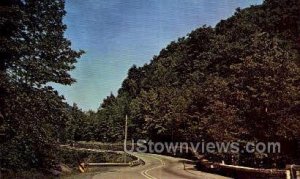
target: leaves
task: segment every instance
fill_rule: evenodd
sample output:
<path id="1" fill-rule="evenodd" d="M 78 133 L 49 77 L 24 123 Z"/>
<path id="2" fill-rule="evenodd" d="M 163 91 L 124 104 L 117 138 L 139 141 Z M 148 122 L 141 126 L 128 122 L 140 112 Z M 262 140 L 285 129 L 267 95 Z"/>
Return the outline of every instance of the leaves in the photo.
<path id="1" fill-rule="evenodd" d="M 78 52 L 71 49 L 71 44 L 63 35 L 66 28 L 62 21 L 63 16 L 65 15 L 64 6 L 64 1 L 60 0 L 52 1 L 14 0 L 5 0 L 0 2 L 0 11 L 1 17 L 0 26 L 1 32 L 0 37 L 1 41 L 0 50 L 0 97 L 1 131 L 4 131 L 4 140 L 1 140 L 0 147 L 0 159 L 1 167 L 10 168 L 14 170 L 45 167 L 52 166 L 55 159 L 55 154 L 60 140 L 65 140 L 64 132 L 69 115 L 67 110 L 68 106 L 63 102 L 63 98 L 47 84 L 50 82 L 65 84 L 70 84 L 74 81 L 68 72 L 74 68 L 74 64 L 83 52 Z"/>
<path id="2" fill-rule="evenodd" d="M 129 71 L 117 96 L 113 97 L 114 101 L 128 101 L 124 102 L 107 103 L 111 100 L 106 99 L 98 113 L 103 114 L 99 117 L 99 121 L 106 119 L 113 122 L 118 118 L 122 119 L 127 113 L 131 121 L 131 131 L 135 137 L 145 137 L 153 140 L 170 141 L 198 141 L 202 139 L 209 141 L 242 141 L 246 142 L 259 141 L 291 141 L 300 135 L 299 104 L 299 52 L 296 47 L 300 32 L 299 30 L 300 8 L 298 0 L 270 1 L 266 0 L 262 5 L 252 6 L 243 10 L 238 9 L 235 15 L 218 23 L 215 28 L 205 26 L 197 29 L 186 36 L 170 43 L 158 56 L 154 56 L 150 63 L 140 67 L 133 66 Z M 271 156 L 265 155 L 245 155 L 239 155 L 235 162 L 251 166 L 267 157 L 269 161 L 278 162 L 281 157 L 275 154 Z M 114 131 L 119 134 L 118 127 L 119 123 L 112 122 L 109 126 Z M 118 110 L 123 108 L 129 104 L 130 109 L 126 111 Z M 232 157 L 224 155 L 223 159 Z M 119 117 L 110 118 L 115 115 Z"/>

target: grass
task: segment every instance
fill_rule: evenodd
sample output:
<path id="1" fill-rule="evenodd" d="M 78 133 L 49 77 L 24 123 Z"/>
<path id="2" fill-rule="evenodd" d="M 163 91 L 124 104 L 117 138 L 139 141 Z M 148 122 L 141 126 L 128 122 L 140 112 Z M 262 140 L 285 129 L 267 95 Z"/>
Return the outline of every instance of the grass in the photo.
<path id="1" fill-rule="evenodd" d="M 86 175 L 84 174 L 80 174 L 78 168 L 79 164 L 83 162 L 86 163 L 123 163 L 124 161 L 124 154 L 120 153 L 108 152 L 98 152 L 86 150 L 81 150 L 67 149 L 68 148 L 61 150 L 59 158 L 62 160 L 60 162 L 66 165 L 72 169 L 72 173 L 68 174 L 63 178 L 70 176 L 74 176 L 79 174 L 79 176 Z M 96 172 L 103 171 L 107 170 L 107 167 L 89 167 L 87 171 L 89 172 L 93 172 L 93 174 Z M 130 162 L 136 160 L 136 158 L 130 155 L 126 154 L 127 160 L 127 162 Z M 85 174 L 88 175 L 90 174 Z"/>

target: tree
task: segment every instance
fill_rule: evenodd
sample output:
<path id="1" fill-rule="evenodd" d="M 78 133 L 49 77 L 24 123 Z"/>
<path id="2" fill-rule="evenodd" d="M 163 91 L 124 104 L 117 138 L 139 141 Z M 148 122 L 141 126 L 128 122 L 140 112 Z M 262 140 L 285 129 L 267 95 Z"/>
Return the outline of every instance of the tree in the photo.
<path id="1" fill-rule="evenodd" d="M 184 37 L 172 42 L 148 63 L 142 67 L 133 66 L 128 72 L 128 76 L 124 81 L 118 95 L 114 97 L 115 103 L 107 104 L 109 100 L 105 100 L 105 107 L 99 110 L 101 117 L 109 123 L 115 120 L 122 110 L 112 110 L 116 109 L 123 109 L 130 103 L 128 113 L 135 137 L 143 137 L 158 140 L 179 141 L 177 140 L 194 141 L 198 140 L 225 142 L 240 141 L 241 143 L 263 141 L 281 141 L 285 143 L 293 142 L 299 134 L 300 129 L 299 108 L 299 63 L 300 5 L 298 0 L 266 0 L 263 4 L 243 9 L 238 9 L 234 15 L 226 20 L 220 21 L 214 28 L 205 26 L 197 29 Z M 236 158 L 230 158 L 231 154 L 211 154 L 205 153 L 206 156 L 220 161 L 225 160 L 243 165 L 254 166 L 263 161 L 269 161 L 262 164 L 269 168 L 274 164 L 278 165 L 289 152 L 278 154 L 249 155 L 238 154 Z M 289 155 L 284 161 L 293 162 L 293 156 Z M 112 123 L 112 132 L 121 133 Z"/>
<path id="2" fill-rule="evenodd" d="M 17 0 L 9 1 L 5 0 L 0 2 L 1 23 L 0 21 L 1 35 L 1 49 L 0 53 L 1 79 L 1 106 L 0 110 L 3 121 L 2 126 L 4 129 L 5 140 L 1 143 L 1 165 L 6 168 L 23 169 L 34 167 L 43 167 L 49 164 L 53 164 L 55 157 L 51 151 L 56 150 L 57 142 L 64 138 L 62 134 L 65 128 L 68 119 L 67 110 L 67 105 L 62 101 L 63 97 L 59 96 L 55 90 L 48 86 L 49 82 L 65 84 L 70 84 L 74 82 L 69 73 L 70 70 L 74 69 L 74 64 L 83 52 L 78 52 L 71 49 L 71 43 L 64 36 L 64 32 L 66 28 L 62 21 L 63 17 L 65 13 L 63 0 L 45 1 L 23 0 Z"/>
<path id="3" fill-rule="evenodd" d="M 251 49 L 253 50 L 253 54 L 244 58 L 242 62 L 231 66 L 233 71 L 232 80 L 229 85 L 231 86 L 231 103 L 238 107 L 246 121 L 244 122 L 248 125 L 249 135 L 247 138 L 257 139 L 265 141 L 276 140 L 291 140 L 300 135 L 300 123 L 298 115 L 300 94 L 300 87 L 298 83 L 300 79 L 300 69 L 297 63 L 297 52 L 294 50 L 287 44 L 277 38 L 270 38 L 268 34 L 264 33 L 262 34 L 254 34 L 252 37 L 252 42 Z"/>

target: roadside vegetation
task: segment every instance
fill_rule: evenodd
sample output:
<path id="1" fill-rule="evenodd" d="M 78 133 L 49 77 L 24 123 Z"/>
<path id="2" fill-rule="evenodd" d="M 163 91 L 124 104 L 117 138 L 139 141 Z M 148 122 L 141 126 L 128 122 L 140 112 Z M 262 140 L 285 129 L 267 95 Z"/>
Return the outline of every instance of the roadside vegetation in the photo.
<path id="1" fill-rule="evenodd" d="M 0 0 L 0 30 L 0 150 L 0 171 L 14 174 L 29 171 L 46 171 L 57 166 L 60 162 L 71 163 L 77 153 L 67 155 L 56 155 L 62 150 L 59 145 L 76 141 L 121 142 L 124 138 L 125 115 L 128 115 L 128 139 L 147 139 L 170 142 L 183 141 L 196 142 L 200 141 L 223 142 L 238 141 L 242 143 L 251 142 L 280 142 L 286 146 L 282 153 L 242 153 L 238 154 L 226 153 L 203 153 L 207 158 L 216 161 L 224 161 L 229 164 L 257 167 L 282 168 L 287 164 L 298 163 L 295 145 L 300 136 L 300 63 L 299 59 L 300 45 L 300 5 L 298 0 L 265 0 L 263 4 L 243 9 L 238 8 L 233 16 L 220 22 L 214 27 L 203 26 L 172 42 L 148 63 L 141 67 L 133 66 L 129 69 L 128 74 L 117 94 L 110 94 L 102 103 L 98 110 L 85 112 L 78 108 L 76 104 L 71 106 L 64 102 L 64 98 L 48 84 L 55 83 L 70 85 L 76 81 L 69 74 L 77 60 L 84 52 L 71 50 L 71 42 L 64 37 L 65 25 L 62 21 L 65 13 L 63 0 L 44 1 L 26 0 Z M 107 157 L 82 154 L 77 154 L 83 158 L 93 157 L 107 162 Z"/>
<path id="2" fill-rule="evenodd" d="M 61 159 L 61 163 L 65 164 L 73 169 L 77 171 L 78 167 L 80 163 L 124 163 L 124 153 L 109 152 L 105 152 L 89 150 L 84 150 L 66 149 L 62 149 L 60 153 L 59 154 Z M 132 162 L 130 161 L 136 160 L 136 158 L 132 156 L 127 154 L 126 157 L 127 162 Z"/>
<path id="3" fill-rule="evenodd" d="M 57 83 L 65 85 L 69 85 L 75 82 L 68 72 L 76 67 L 74 65 L 79 57 L 83 54 L 83 51 L 75 51 L 71 49 L 71 42 L 63 36 L 66 28 L 62 21 L 65 14 L 64 5 L 64 1 L 60 0 L 47 1 L 25 0 L 1 0 L 0 5 L 0 26 L 1 32 L 0 37 L 1 41 L 0 46 L 0 149 L 0 169 L 9 173 L 16 173 L 29 170 L 34 170 L 45 171 L 56 166 L 58 161 L 59 144 L 65 140 L 65 131 L 67 124 L 71 117 L 69 111 L 69 106 L 64 102 L 64 98 L 57 93 L 48 83 Z"/>
<path id="4" fill-rule="evenodd" d="M 89 146 L 81 146 L 81 148 L 80 149 L 74 148 L 62 148 L 59 153 L 60 162 L 62 166 L 63 167 L 67 169 L 61 173 L 62 175 L 67 176 L 71 176 L 75 174 L 75 175 L 81 173 L 78 169 L 80 163 L 86 163 L 84 164 L 91 163 L 124 163 L 124 158 L 126 154 L 126 162 L 131 162 L 137 159 L 136 157 L 120 152 L 119 153 L 111 151 L 104 151 L 90 150 Z M 103 167 L 99 166 L 85 166 L 85 173 L 88 172 L 94 172 L 101 171 Z"/>
<path id="5" fill-rule="evenodd" d="M 138 139 L 148 139 L 154 141 L 166 141 L 171 142 L 182 141 L 198 142 L 203 140 L 207 142 L 227 142 L 238 141 L 243 145 L 249 142 L 279 142 L 283 145 L 281 153 L 242 153 L 238 154 L 228 153 L 205 153 L 206 157 L 210 160 L 245 166 L 275 168 L 284 168 L 286 164 L 297 163 L 297 147 L 296 143 L 300 135 L 300 70 L 299 66 L 300 32 L 300 6 L 298 0 L 266 0 L 263 4 L 243 9 L 238 8 L 233 16 L 220 22 L 214 27 L 203 26 L 172 42 L 148 63 L 141 67 L 133 66 L 129 69 L 128 74 L 117 94 L 111 94 L 103 101 L 98 111 L 86 113 L 84 123 L 74 121 L 72 129 L 83 132 L 80 136 L 73 135 L 77 140 L 93 140 L 105 142 L 123 141 L 124 135 L 125 115 L 129 116 L 129 138 Z"/>

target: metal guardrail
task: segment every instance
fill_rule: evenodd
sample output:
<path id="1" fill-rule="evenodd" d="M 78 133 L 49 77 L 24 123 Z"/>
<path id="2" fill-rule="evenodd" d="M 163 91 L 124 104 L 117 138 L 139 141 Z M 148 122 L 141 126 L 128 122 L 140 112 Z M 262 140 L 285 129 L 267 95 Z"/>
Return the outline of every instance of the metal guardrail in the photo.
<path id="1" fill-rule="evenodd" d="M 87 166 L 130 166 L 130 163 L 86 163 Z"/>
<path id="2" fill-rule="evenodd" d="M 86 163 L 87 166 L 129 166 L 131 167 L 139 165 L 144 164 L 144 161 L 139 158 L 135 156 L 135 157 L 139 159 L 132 161 L 128 163 Z"/>
<path id="3" fill-rule="evenodd" d="M 223 163 L 215 163 L 204 159 L 205 160 L 201 160 L 200 163 L 207 168 L 214 169 L 228 169 L 232 171 L 236 171 L 250 173 L 256 173 L 266 175 L 277 176 L 281 178 L 292 179 L 300 179 L 300 165 L 288 165 L 287 164 L 286 169 L 267 169 L 255 168 L 239 166 L 222 164 Z"/>
<path id="4" fill-rule="evenodd" d="M 135 160 L 130 162 L 124 163 L 81 163 L 83 164 L 79 165 L 79 169 L 81 172 L 85 172 L 86 168 L 86 167 L 91 166 L 89 167 L 104 166 L 102 167 L 108 166 L 106 167 L 113 166 L 122 166 L 126 167 L 129 166 L 131 167 L 139 165 L 144 164 L 144 161 L 142 160 L 138 157 L 134 155 L 127 153 L 125 154 L 130 155 L 138 159 Z M 63 148 L 74 150 L 83 151 L 102 152 L 101 153 L 105 152 L 109 152 L 119 154 L 124 154 L 124 152 L 122 151 L 103 150 L 96 149 L 92 149 L 82 148 L 72 147 L 68 145 L 61 145 L 62 149 Z"/>

